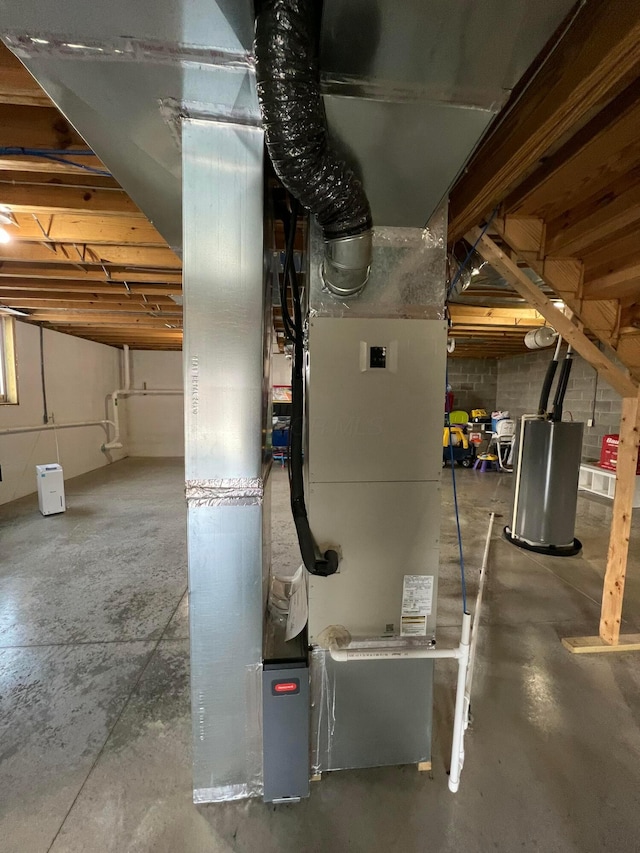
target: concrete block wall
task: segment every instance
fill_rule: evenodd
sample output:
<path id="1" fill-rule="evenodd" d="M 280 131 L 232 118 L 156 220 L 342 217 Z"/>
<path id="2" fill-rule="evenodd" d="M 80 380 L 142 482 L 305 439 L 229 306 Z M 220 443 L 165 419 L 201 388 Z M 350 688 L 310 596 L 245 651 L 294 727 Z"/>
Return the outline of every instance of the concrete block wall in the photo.
<path id="1" fill-rule="evenodd" d="M 602 437 L 606 434 L 619 432 L 621 408 L 621 398 L 596 372 L 590 365 L 579 356 L 575 356 L 564 405 L 564 419 L 580 420 L 585 424 L 582 454 L 585 462 L 599 459 Z M 537 410 L 540 392 L 547 366 L 552 356 L 552 350 L 548 349 L 499 360 L 497 371 L 497 408 L 509 411 L 514 418 Z M 586 425 L 592 417 L 595 423 L 591 428 Z M 549 403 L 551 404 L 555 390 L 555 381 Z"/>
<path id="2" fill-rule="evenodd" d="M 449 384 L 452 388 L 454 395 L 454 408 L 470 412 L 475 408 L 484 408 L 490 413 L 496 407 L 497 384 L 497 360 L 488 358 L 478 359 L 449 357 L 447 367 Z"/>

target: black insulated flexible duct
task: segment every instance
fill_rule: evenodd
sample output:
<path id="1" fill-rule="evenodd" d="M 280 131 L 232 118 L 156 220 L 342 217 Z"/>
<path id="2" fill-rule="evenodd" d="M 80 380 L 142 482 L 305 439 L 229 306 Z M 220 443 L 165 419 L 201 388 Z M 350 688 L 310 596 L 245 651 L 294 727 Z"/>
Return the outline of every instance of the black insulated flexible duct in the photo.
<path id="1" fill-rule="evenodd" d="M 316 217 L 323 231 L 325 246 L 323 277 L 326 285 L 335 294 L 343 297 L 354 296 L 362 290 L 368 280 L 372 247 L 370 206 L 362 185 L 352 170 L 341 158 L 330 143 L 324 106 L 321 94 L 318 54 L 319 30 L 319 4 L 313 0 L 264 0 L 257 17 L 255 48 L 258 92 L 268 152 L 276 173 L 289 192 Z"/>

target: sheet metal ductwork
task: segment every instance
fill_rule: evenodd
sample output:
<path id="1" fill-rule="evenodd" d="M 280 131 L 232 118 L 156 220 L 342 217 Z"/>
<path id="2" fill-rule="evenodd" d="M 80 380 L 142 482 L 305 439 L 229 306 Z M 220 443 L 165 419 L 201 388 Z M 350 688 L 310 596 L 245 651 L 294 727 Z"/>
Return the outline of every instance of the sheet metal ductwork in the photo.
<path id="1" fill-rule="evenodd" d="M 325 284 L 335 294 L 344 297 L 353 296 L 362 290 L 368 279 L 372 248 L 370 206 L 362 184 L 330 142 L 324 105 L 321 93 L 318 55 L 319 23 L 318 5 L 308 0 L 267 0 L 257 17 L 255 49 L 258 97 L 261 109 L 268 153 L 278 177 L 295 198 L 316 217 L 323 231 L 325 246 L 323 273 Z"/>
<path id="2" fill-rule="evenodd" d="M 432 664 L 429 660 L 338 663 L 320 643 L 325 628 L 341 624 L 355 642 L 401 634 L 409 644 L 428 642 L 436 626 L 442 411 L 430 403 L 444 388 L 446 325 L 441 318 L 446 244 L 445 196 L 473 149 L 517 82 L 572 6 L 575 0 L 402 0 L 355 0 L 322 0 L 297 0 L 262 0 L 257 27 L 252 0 L 117 0 L 107 5 L 74 0 L 49 5 L 0 0 L 0 38 L 18 55 L 126 191 L 184 260 L 185 488 L 188 516 L 194 802 L 226 801 L 262 795 L 269 800 L 307 796 L 309 774 L 353 767 L 427 762 L 431 757 Z M 266 276 L 276 257 L 264 170 L 265 132 L 269 153 L 284 184 L 319 220 L 311 226 L 305 282 L 309 303 L 306 419 L 309 524 L 322 551 L 338 542 L 341 568 L 329 577 L 309 576 L 308 630 L 283 681 L 301 692 L 276 693 L 281 648 L 266 643 L 270 565 L 270 425 L 271 279 Z M 533 496 L 513 528 L 535 544 L 537 493 L 553 497 L 549 522 L 566 519 L 576 492 L 559 502 L 560 488 L 570 480 L 563 463 L 580 450 L 576 424 L 535 420 L 532 453 L 559 457 L 553 480 L 522 482 L 522 493 Z M 288 746 L 296 719 L 273 713 L 272 701 L 303 708 L 296 753 Z M 569 537 L 564 526 L 543 531 L 543 541 L 562 546 Z M 415 614 L 414 580 L 426 577 Z M 366 284 L 357 299 L 333 298 L 355 293 Z M 309 667 L 307 639 L 315 646 Z M 291 782 L 293 766 L 303 771 Z"/>

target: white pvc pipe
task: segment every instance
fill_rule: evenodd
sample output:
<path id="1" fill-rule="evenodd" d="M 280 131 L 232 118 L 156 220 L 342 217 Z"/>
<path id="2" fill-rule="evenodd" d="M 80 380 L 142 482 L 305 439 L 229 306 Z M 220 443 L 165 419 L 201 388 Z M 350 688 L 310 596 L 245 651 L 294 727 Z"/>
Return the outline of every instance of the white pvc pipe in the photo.
<path id="1" fill-rule="evenodd" d="M 383 647 L 356 649 L 331 647 L 329 651 L 333 660 L 339 662 L 370 660 L 411 659 L 458 659 L 461 653 L 459 648 L 450 649 L 424 648 L 412 648 L 397 650 Z"/>
<path id="2" fill-rule="evenodd" d="M 460 656 L 458 660 L 458 670 L 454 716 L 449 780 L 448 785 L 450 791 L 454 793 L 458 791 L 461 773 L 464 762 L 464 721 L 465 689 L 470 650 L 471 617 L 469 613 L 463 613 L 462 632 L 460 644 Z"/>
<path id="3" fill-rule="evenodd" d="M 25 426 L 4 428 L 0 429 L 0 435 L 4 435 L 26 433 L 74 428 L 93 426 L 101 426 L 106 427 L 111 426 L 115 428 L 115 421 L 105 420 L 88 421 L 84 422 L 64 423 L 43 424 L 35 426 Z"/>
<path id="4" fill-rule="evenodd" d="M 455 649 L 415 648 L 393 650 L 386 647 L 356 649 L 330 647 L 329 651 L 333 660 L 340 662 L 391 659 L 414 659 L 418 658 L 433 659 L 458 659 L 458 669 L 449 783 L 449 788 L 453 793 L 458 790 L 461 770 L 464 760 L 464 749 L 463 745 L 464 725 L 465 689 L 470 648 L 471 618 L 470 613 L 463 613 L 463 619 L 460 645 Z"/>
<path id="5" fill-rule="evenodd" d="M 554 361 L 559 362 L 560 351 L 563 340 L 561 336 L 558 336 L 558 339 L 553 359 Z"/>
<path id="6" fill-rule="evenodd" d="M 479 579 L 478 590 L 472 623 L 469 662 L 466 681 L 465 690 L 464 728 L 467 729 L 469 724 L 471 691 L 473 679 L 474 670 L 481 610 L 491 539 L 495 516 L 495 511 L 490 514 L 489 526 L 486 537 L 485 545 Z"/>
<path id="7" fill-rule="evenodd" d="M 102 451 L 114 449 L 121 449 L 123 446 L 120 437 L 120 428 L 118 406 L 118 399 L 121 397 L 137 395 L 146 396 L 163 396 L 180 395 L 184 394 L 184 389 L 138 389 L 125 388 L 118 389 L 108 395 L 107 399 L 111 400 L 112 404 L 114 425 L 114 434 L 112 439 L 108 442 L 102 445 Z"/>
<path id="8" fill-rule="evenodd" d="M 123 349 L 124 373 L 124 387 L 126 391 L 130 390 L 130 360 L 129 345 L 124 344 Z"/>

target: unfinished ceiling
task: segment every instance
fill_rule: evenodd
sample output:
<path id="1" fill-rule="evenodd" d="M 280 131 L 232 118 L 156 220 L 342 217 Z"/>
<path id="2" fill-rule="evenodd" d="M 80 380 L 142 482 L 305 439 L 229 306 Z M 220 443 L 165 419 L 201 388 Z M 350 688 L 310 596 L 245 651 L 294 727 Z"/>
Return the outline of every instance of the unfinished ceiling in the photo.
<path id="1" fill-rule="evenodd" d="M 613 346 L 631 369 L 640 371 L 640 196 L 639 91 L 640 61 L 640 7 L 617 0 L 577 6 L 513 95 L 455 187 L 451 197 L 449 241 L 459 250 L 470 229 L 494 216 L 487 232 L 548 295 L 564 301 L 578 316 L 592 335 Z M 181 261 L 107 171 L 14 56 L 3 47 L 0 53 L 0 205 L 12 214 L 16 223 L 5 226 L 13 240 L 0 246 L 0 304 L 28 314 L 28 320 L 105 343 L 155 349 L 180 349 L 182 337 Z M 546 322 L 482 257 L 479 244 L 469 287 L 452 302 L 450 335 L 456 339 L 455 356 L 492 357 L 523 352 L 525 331 Z M 280 309 L 274 305 L 274 327 L 281 330 Z M 42 156 L 42 152 L 65 152 L 61 160 Z"/>
<path id="2" fill-rule="evenodd" d="M 490 225 L 476 248 L 485 258 L 493 256 L 500 265 L 493 243 L 521 268 L 530 268 L 572 310 L 578 323 L 614 351 L 635 378 L 640 378 L 640 105 L 640 4 L 619 0 L 585 4 L 560 43 L 512 101 L 478 151 L 451 194 L 449 240 L 457 242 L 483 221 Z"/>
<path id="3" fill-rule="evenodd" d="M 181 261 L 94 155 L 14 55 L 0 43 L 0 215 L 10 213 L 13 222 L 2 225 L 12 240 L 0 244 L 0 305 L 26 314 L 28 321 L 105 343 L 151 349 L 180 349 L 182 338 L 182 310 L 175 300 L 182 296 Z"/>
<path id="4" fill-rule="evenodd" d="M 181 261 L 113 178 L 99 173 L 107 171 L 16 58 L 0 44 L 0 109 L 3 153 L 0 157 L 0 203 L 5 211 L 11 211 L 15 224 L 4 225 L 12 240 L 0 246 L 0 304 L 28 315 L 23 318 L 50 328 L 109 344 L 152 349 L 180 349 L 182 340 Z M 463 303 L 451 307 L 452 330 L 458 354 L 475 353 L 479 344 L 486 347 L 485 355 L 502 355 L 523 350 L 523 336 L 529 328 L 545 323 L 542 317 L 515 299 L 502 280 L 485 266 L 465 293 Z M 26 153 L 35 150 L 65 151 L 55 160 Z M 282 333 L 281 312 L 277 303 L 274 307 L 275 332 Z M 275 238 L 285 248 L 280 227 Z"/>

